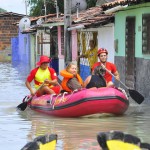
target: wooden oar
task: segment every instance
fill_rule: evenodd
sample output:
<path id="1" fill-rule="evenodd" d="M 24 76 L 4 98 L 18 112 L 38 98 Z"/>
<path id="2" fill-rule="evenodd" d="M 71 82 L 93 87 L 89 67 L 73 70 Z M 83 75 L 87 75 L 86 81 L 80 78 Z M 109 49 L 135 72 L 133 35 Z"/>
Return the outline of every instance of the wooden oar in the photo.
<path id="1" fill-rule="evenodd" d="M 144 100 L 144 96 L 137 91 L 133 89 L 131 89 L 125 85 L 122 81 L 118 80 L 116 81 L 118 81 L 128 90 L 130 95 L 133 100 L 134 100 L 139 104 L 141 104 Z M 111 75 L 116 79 L 114 75 L 115 74 L 112 74 L 101 62 L 101 66 Z"/>
<path id="2" fill-rule="evenodd" d="M 32 100 L 33 96 L 30 97 L 26 100 L 25 101 L 26 97 L 25 97 L 23 102 L 17 106 L 17 110 L 18 109 L 22 111 L 24 111 L 26 109 L 28 102 Z M 35 93 L 37 93 L 37 92 L 44 84 L 44 83 L 40 85 L 38 89 L 37 89 Z"/>

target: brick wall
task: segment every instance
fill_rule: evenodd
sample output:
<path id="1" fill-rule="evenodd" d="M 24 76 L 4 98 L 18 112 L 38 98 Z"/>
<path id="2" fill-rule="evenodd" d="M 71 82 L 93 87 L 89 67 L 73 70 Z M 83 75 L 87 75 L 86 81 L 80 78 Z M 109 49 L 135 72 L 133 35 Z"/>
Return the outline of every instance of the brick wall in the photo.
<path id="1" fill-rule="evenodd" d="M 11 38 L 14 37 L 18 36 L 18 26 L 17 26 L 13 24 L 17 22 L 24 16 L 18 15 L 18 16 L 15 14 L 11 13 L 7 13 L 5 14 L 4 12 L 4 15 L 0 15 L 0 62 L 5 60 L 6 58 L 6 61 L 10 61 L 11 60 L 10 56 L 11 58 Z"/>

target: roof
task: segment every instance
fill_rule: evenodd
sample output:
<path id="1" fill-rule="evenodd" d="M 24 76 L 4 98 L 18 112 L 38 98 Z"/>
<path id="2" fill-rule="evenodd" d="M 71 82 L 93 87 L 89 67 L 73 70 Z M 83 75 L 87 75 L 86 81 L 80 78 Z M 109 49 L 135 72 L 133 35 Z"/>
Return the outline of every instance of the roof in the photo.
<path id="1" fill-rule="evenodd" d="M 72 19 L 72 25 L 69 27 L 73 27 L 81 25 L 85 27 L 86 28 L 95 28 L 99 26 L 114 22 L 114 16 L 113 14 L 109 15 L 104 14 L 103 9 L 101 6 L 95 6 L 97 7 L 93 7 L 86 10 L 81 11 L 77 14 L 78 13 L 75 13 L 71 15 Z M 47 26 L 54 24 L 54 26 L 60 25 L 61 22 L 63 26 L 64 22 L 64 14 L 59 14 L 59 15 L 58 19 L 56 14 L 49 14 L 45 16 L 32 17 L 30 18 L 32 27 L 31 25 L 32 30 L 34 28 L 42 27 L 46 26 L 43 24 L 47 24 Z M 45 22 L 37 26 L 37 20 L 39 19 L 43 19 L 44 21 Z"/>
<path id="2" fill-rule="evenodd" d="M 114 21 L 114 15 L 108 15 L 104 14 L 103 10 L 101 6 L 98 6 L 90 8 L 87 10 L 83 11 L 79 13 L 79 17 L 77 18 L 75 13 L 73 16 L 73 21 L 72 23 L 73 25 L 78 24 L 83 24 L 86 28 L 91 27 L 96 27 L 102 25 L 107 24 Z"/>
<path id="3" fill-rule="evenodd" d="M 26 16 L 24 14 L 20 14 L 11 12 L 2 12 L 4 13 L 0 13 L 0 17 L 7 16 L 21 16 L 19 17 Z"/>
<path id="4" fill-rule="evenodd" d="M 150 0 L 115 0 L 115 1 L 103 4 L 102 7 L 104 11 L 111 8 L 115 7 L 119 5 L 123 6 L 128 5 L 128 6 L 135 5 L 143 3 L 150 2 Z"/>
<path id="5" fill-rule="evenodd" d="M 50 14 L 42 16 L 34 17 L 30 17 L 31 19 L 29 20 L 34 21 L 35 21 L 41 18 L 45 20 L 46 18 L 46 22 L 49 22 L 51 19 L 56 18 L 57 14 L 55 12 L 54 14 Z M 59 17 L 63 16 L 63 14 L 59 14 Z"/>
<path id="6" fill-rule="evenodd" d="M 82 11 L 77 14 L 78 13 L 75 13 L 71 15 L 72 17 L 72 23 L 71 27 L 74 26 L 80 25 L 84 25 L 86 28 L 91 27 L 96 27 L 100 25 L 110 23 L 108 22 L 113 22 L 114 18 L 114 16 L 112 15 L 105 15 L 103 12 L 103 10 L 101 6 L 97 6 L 95 7 L 90 8 L 86 10 L 84 10 Z M 58 17 L 60 18 L 52 17 L 48 19 L 47 19 L 46 23 L 53 23 L 64 22 L 64 17 L 63 15 L 61 16 Z"/>

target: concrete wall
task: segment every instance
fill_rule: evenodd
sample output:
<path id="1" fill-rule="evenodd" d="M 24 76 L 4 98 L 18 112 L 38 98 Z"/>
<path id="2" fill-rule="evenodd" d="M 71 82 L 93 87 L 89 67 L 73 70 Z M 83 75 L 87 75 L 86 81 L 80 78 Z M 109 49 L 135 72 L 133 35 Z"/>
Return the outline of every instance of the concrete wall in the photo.
<path id="1" fill-rule="evenodd" d="M 18 27 L 15 25 L 13 24 L 20 20 L 23 16 L 24 15 L 19 15 L 19 14 L 17 15 L 13 13 L 6 13 L 8 12 L 1 14 L 0 17 L 0 61 L 6 62 L 11 61 L 11 39 L 12 37 L 16 37 L 18 34 Z"/>
<path id="2" fill-rule="evenodd" d="M 11 51 L 9 50 L 4 50 L 0 51 L 0 62 L 11 62 Z"/>
<path id="3" fill-rule="evenodd" d="M 135 83 L 136 81 L 135 85 L 136 89 L 134 90 L 136 90 L 140 93 L 145 97 L 145 102 L 150 102 L 149 98 L 150 96 L 150 60 L 141 58 L 136 58 L 136 78 Z M 120 79 L 124 84 L 125 82 L 125 77 L 124 79 L 125 73 L 125 64 L 124 66 L 125 61 L 125 57 L 121 56 L 116 56 L 115 59 L 115 64 L 117 65 L 119 73 L 120 73 Z M 121 84 L 119 86 L 124 88 Z"/>
<path id="4" fill-rule="evenodd" d="M 98 48 L 106 48 L 108 51 L 108 61 L 112 62 L 113 64 L 114 62 L 115 51 L 114 48 L 114 24 L 109 24 L 107 25 L 106 25 L 98 29 Z"/>

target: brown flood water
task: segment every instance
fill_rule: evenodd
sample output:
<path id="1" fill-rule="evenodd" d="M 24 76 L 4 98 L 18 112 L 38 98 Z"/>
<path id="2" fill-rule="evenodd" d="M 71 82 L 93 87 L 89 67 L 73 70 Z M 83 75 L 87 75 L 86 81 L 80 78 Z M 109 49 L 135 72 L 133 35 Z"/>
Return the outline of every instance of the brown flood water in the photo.
<path id="1" fill-rule="evenodd" d="M 61 118 L 48 116 L 38 113 L 34 112 L 28 108 L 24 112 L 20 112 L 16 110 L 16 105 L 20 104 L 25 95 L 28 95 L 29 93 L 24 84 L 25 78 L 25 73 L 21 74 L 10 64 L 6 63 L 1 63 L 0 66 L 1 70 L 0 71 L 1 93 L 0 102 L 0 141 L 1 149 L 5 150 L 18 150 L 22 148 L 26 143 L 32 140 L 36 137 L 40 135 L 49 134 L 53 133 L 58 135 L 58 140 L 56 148 L 58 150 L 99 150 L 100 148 L 98 144 L 96 139 L 96 135 L 100 132 L 105 131 L 115 130 L 122 131 L 126 133 L 132 134 L 139 137 L 143 142 L 150 142 L 150 132 L 149 128 L 150 120 L 150 105 L 143 104 L 139 105 L 135 103 L 131 100 L 130 106 L 128 110 L 124 115 L 119 117 L 107 115 L 100 115 L 91 117 L 73 118 Z"/>

